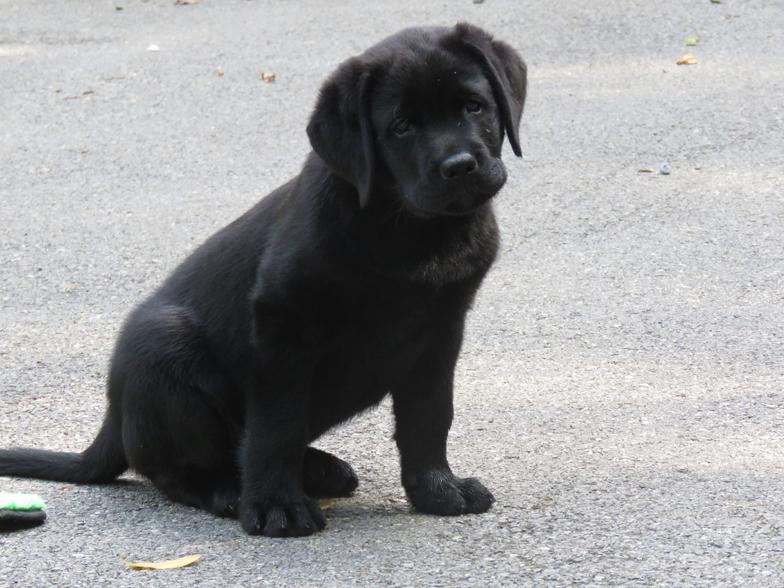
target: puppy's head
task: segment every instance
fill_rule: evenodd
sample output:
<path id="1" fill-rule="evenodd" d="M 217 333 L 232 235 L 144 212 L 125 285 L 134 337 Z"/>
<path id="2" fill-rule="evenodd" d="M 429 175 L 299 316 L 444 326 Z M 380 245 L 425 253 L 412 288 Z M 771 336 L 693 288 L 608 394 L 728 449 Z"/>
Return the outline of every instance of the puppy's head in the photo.
<path id="1" fill-rule="evenodd" d="M 507 177 L 501 158 L 502 141 L 505 133 L 516 155 L 521 156 L 518 129 L 526 92 L 526 67 L 516 51 L 476 27 L 462 23 L 453 28 L 421 28 L 404 30 L 342 64 L 323 86 L 307 131 L 314 150 L 334 172 L 355 185 L 363 208 L 375 194 L 394 194 L 412 214 L 421 216 L 470 214 L 500 190 Z"/>

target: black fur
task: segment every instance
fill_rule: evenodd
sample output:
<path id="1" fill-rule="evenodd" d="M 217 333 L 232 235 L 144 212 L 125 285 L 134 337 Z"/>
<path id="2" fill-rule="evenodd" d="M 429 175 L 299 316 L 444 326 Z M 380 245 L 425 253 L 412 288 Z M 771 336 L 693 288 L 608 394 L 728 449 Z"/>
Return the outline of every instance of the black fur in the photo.
<path id="1" fill-rule="evenodd" d="M 146 476 L 171 499 L 224 516 L 237 516 L 248 533 L 272 536 L 302 536 L 323 528 L 325 520 L 313 496 L 348 496 L 358 480 L 348 463 L 308 445 L 329 429 L 392 394 L 404 486 L 416 510 L 443 515 L 487 511 L 494 499 L 476 479 L 454 477 L 446 459 L 446 441 L 452 418 L 453 371 L 461 346 L 465 314 L 497 251 L 498 235 L 490 201 L 507 179 L 500 157 L 504 132 L 519 154 L 518 126 L 525 96 L 525 65 L 513 50 L 472 25 L 450 28 L 407 29 L 342 64 L 322 89 L 307 130 L 313 147 L 301 173 L 203 244 L 173 272 L 161 287 L 130 314 L 117 341 L 110 368 L 107 417 L 95 442 L 80 455 L 25 449 L 0 450 L 0 474 L 87 483 L 107 482 L 130 467 Z"/>

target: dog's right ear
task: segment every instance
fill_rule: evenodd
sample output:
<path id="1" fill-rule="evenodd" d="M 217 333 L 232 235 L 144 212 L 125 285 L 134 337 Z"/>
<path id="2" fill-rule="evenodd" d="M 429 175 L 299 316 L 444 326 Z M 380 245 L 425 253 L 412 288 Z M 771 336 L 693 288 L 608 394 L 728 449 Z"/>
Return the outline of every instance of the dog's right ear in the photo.
<path id="1" fill-rule="evenodd" d="M 352 58 L 342 64 L 322 87 L 306 130 L 312 147 L 332 171 L 357 187 L 360 209 L 366 206 L 372 191 L 375 161 L 373 133 L 369 110 L 371 76 L 360 59 Z"/>

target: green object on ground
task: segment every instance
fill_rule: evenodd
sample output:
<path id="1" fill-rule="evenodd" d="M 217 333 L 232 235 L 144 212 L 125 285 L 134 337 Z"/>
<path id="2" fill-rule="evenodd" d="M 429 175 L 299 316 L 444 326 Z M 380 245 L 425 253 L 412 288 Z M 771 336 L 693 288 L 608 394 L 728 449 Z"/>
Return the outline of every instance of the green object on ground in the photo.
<path id="1" fill-rule="evenodd" d="M 0 493 L 0 509 L 28 511 L 31 510 L 40 510 L 44 509 L 46 505 L 38 495 L 30 494 L 6 493 Z"/>
<path id="2" fill-rule="evenodd" d="M 46 513 L 44 512 L 45 504 L 39 496 L 31 494 L 0 493 L 0 532 L 27 529 L 42 524 L 46 518 Z"/>

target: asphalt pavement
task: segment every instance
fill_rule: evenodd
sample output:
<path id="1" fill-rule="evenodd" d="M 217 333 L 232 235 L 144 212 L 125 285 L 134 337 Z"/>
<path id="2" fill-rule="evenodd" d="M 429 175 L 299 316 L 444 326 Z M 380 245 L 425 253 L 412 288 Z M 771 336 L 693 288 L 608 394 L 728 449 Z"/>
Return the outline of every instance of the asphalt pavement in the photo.
<path id="1" fill-rule="evenodd" d="M 388 401 L 317 443 L 353 463 L 360 477 L 359 489 L 327 510 L 328 528 L 317 536 L 289 541 L 246 536 L 237 523 L 171 503 L 132 475 L 116 486 L 90 487 L 0 478 L 0 491 L 37 492 L 48 502 L 49 521 L 39 529 L 0 536 L 0 586 L 783 586 L 784 570 L 784 8 L 780 0 L 602 2 L 527 0 L 350 2 L 210 0 L 180 7 L 172 1 L 59 2 L 0 0 L 0 444 L 82 450 L 102 420 L 107 360 L 122 319 L 191 249 L 298 171 L 309 149 L 304 128 L 319 85 L 340 61 L 405 26 L 473 21 L 515 46 L 528 61 L 531 87 L 521 133 L 525 160 L 506 156 L 510 179 L 497 201 L 503 251 L 474 305 L 457 377 L 455 423 L 449 444 L 452 467 L 459 475 L 477 475 L 496 493 L 497 505 L 485 515 L 443 519 L 412 513 L 401 490 Z M 123 561 L 167 559 L 188 554 L 203 556 L 194 567 L 171 571 L 129 571 Z M 675 65 L 689 51 L 699 63 Z"/>

